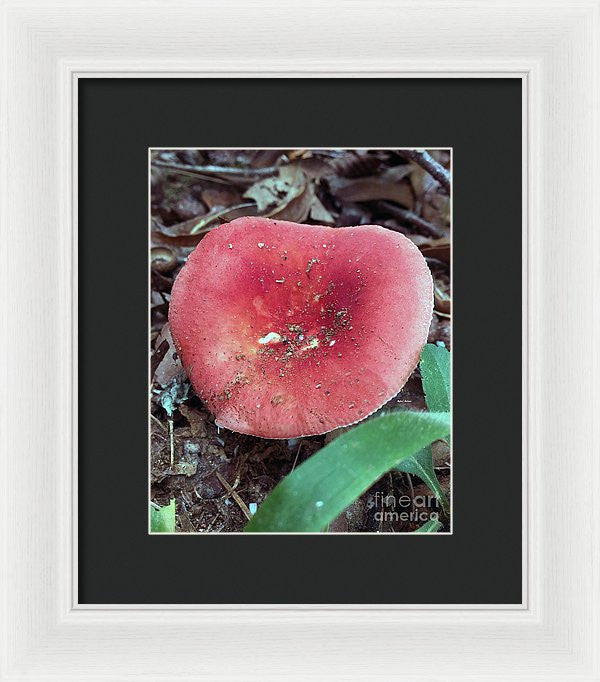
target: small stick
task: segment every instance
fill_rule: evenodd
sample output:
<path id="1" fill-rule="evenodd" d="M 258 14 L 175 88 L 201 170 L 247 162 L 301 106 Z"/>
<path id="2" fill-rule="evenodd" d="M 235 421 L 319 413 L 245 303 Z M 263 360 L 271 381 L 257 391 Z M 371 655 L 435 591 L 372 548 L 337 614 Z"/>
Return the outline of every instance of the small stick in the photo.
<path id="1" fill-rule="evenodd" d="M 298 447 L 295 459 L 290 473 L 294 471 L 299 455 L 300 451 L 302 447 L 303 441 L 301 441 Z"/>
<path id="2" fill-rule="evenodd" d="M 204 531 L 205 532 L 209 532 L 212 527 L 217 519 L 219 515 L 218 511 L 208 526 Z"/>
<path id="3" fill-rule="evenodd" d="M 395 217 L 402 221 L 410 224 L 420 229 L 430 235 L 436 238 L 440 238 L 445 236 L 445 234 L 441 229 L 412 212 L 402 208 L 388 201 L 380 201 L 379 203 L 380 207 Z"/>
<path id="4" fill-rule="evenodd" d="M 267 176 L 274 174 L 280 168 L 277 165 L 264 168 L 245 168 L 210 165 L 191 165 L 172 162 L 167 162 L 159 160 L 153 160 L 152 165 L 162 168 L 174 170 L 183 171 L 190 173 L 219 174 L 223 174 L 234 175 L 242 177 Z"/>
<path id="5" fill-rule="evenodd" d="M 219 480 L 223 486 L 236 502 L 248 520 L 252 520 L 252 516 L 248 508 L 244 502 L 238 494 L 230 485 L 218 471 L 215 471 L 216 475 Z"/>
<path id="6" fill-rule="evenodd" d="M 166 431 L 167 430 L 163 423 L 154 415 L 152 414 L 150 414 L 151 419 L 153 419 L 160 427 L 163 431 Z"/>
<path id="7" fill-rule="evenodd" d="M 413 161 L 429 173 L 444 189 L 450 195 L 451 179 L 451 174 L 440 164 L 425 150 L 420 151 L 414 150 L 401 150 L 399 154 Z"/>
<path id="8" fill-rule="evenodd" d="M 173 424 L 173 420 L 169 418 L 169 426 L 170 448 L 170 467 L 172 470 L 174 463 L 174 443 Z"/>

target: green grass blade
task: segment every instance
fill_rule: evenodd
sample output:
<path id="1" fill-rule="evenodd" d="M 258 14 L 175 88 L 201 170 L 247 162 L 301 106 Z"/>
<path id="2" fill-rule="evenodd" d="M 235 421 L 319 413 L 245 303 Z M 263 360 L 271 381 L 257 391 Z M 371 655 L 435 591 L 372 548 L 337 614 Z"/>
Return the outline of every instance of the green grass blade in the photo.
<path id="1" fill-rule="evenodd" d="M 251 532 L 320 532 L 361 494 L 395 465 L 432 442 L 447 435 L 450 427 L 449 413 L 395 412 L 363 423 L 337 438 L 310 458 L 280 482 L 266 498 L 244 530 Z"/>
<path id="2" fill-rule="evenodd" d="M 400 471 L 416 475 L 432 490 L 446 514 L 449 514 L 449 507 L 448 500 L 441 487 L 437 478 L 433 465 L 431 447 L 427 447 L 401 461 L 395 468 Z"/>
<path id="3" fill-rule="evenodd" d="M 175 499 L 171 499 L 169 505 L 162 507 L 157 507 L 152 504 L 150 508 L 151 520 L 151 532 L 154 533 L 175 532 L 176 508 Z"/>
<path id="4" fill-rule="evenodd" d="M 440 527 L 442 527 L 442 523 L 435 519 L 431 519 L 426 522 L 420 527 L 412 532 L 417 533 L 437 533 Z"/>
<path id="5" fill-rule="evenodd" d="M 450 412 L 451 408 L 450 399 L 450 353 L 446 348 L 432 344 L 426 344 L 422 350 L 420 365 L 421 377 L 427 405 L 431 412 Z"/>

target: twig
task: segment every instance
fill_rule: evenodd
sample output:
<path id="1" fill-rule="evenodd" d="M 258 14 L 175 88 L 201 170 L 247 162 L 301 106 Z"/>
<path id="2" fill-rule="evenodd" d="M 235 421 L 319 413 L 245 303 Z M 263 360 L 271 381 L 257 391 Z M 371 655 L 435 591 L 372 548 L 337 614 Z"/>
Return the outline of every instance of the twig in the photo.
<path id="1" fill-rule="evenodd" d="M 170 417 L 168 421 L 169 425 L 170 448 L 170 467 L 172 470 L 174 463 L 174 442 L 173 425 L 173 421 Z"/>
<path id="2" fill-rule="evenodd" d="M 262 168 L 244 168 L 223 166 L 211 165 L 192 165 L 161 161 L 162 160 L 155 160 L 151 163 L 156 167 L 191 173 L 234 175 L 242 177 L 267 176 L 271 175 L 278 171 L 279 167 L 278 165 Z"/>
<path id="3" fill-rule="evenodd" d="M 236 502 L 248 520 L 252 520 L 252 516 L 248 508 L 244 502 L 238 494 L 230 485 L 218 471 L 215 471 L 216 475 L 219 480 L 223 486 Z"/>
<path id="4" fill-rule="evenodd" d="M 435 178 L 448 194 L 450 194 L 451 180 L 451 174 L 440 164 L 425 150 L 420 151 L 414 150 L 401 150 L 399 153 L 403 156 L 415 162 L 430 174 L 434 178 Z"/>
<path id="5" fill-rule="evenodd" d="M 167 431 L 167 427 L 157 418 L 152 414 L 150 414 L 151 419 L 152 419 L 159 425 L 161 429 L 166 432 Z"/>
<path id="6" fill-rule="evenodd" d="M 445 236 L 445 234 L 441 229 L 412 212 L 402 208 L 393 203 L 386 201 L 380 201 L 379 206 L 391 215 L 402 221 L 410 224 L 425 232 L 431 236 L 438 238 Z"/>
<path id="7" fill-rule="evenodd" d="M 294 471 L 303 443 L 303 441 L 301 441 L 298 447 L 295 459 L 290 473 Z"/>
<path id="8" fill-rule="evenodd" d="M 234 210 L 247 209 L 257 205 L 252 202 L 247 202 L 229 206 L 224 209 L 209 213 L 198 220 L 197 224 L 190 230 L 187 236 L 195 236 L 195 235 L 210 231 L 214 227 L 209 227 L 214 221 L 221 218 Z"/>
<path id="9" fill-rule="evenodd" d="M 211 529 L 215 522 L 219 516 L 219 512 L 217 512 L 212 520 L 206 529 L 204 529 L 204 532 L 208 533 Z"/>

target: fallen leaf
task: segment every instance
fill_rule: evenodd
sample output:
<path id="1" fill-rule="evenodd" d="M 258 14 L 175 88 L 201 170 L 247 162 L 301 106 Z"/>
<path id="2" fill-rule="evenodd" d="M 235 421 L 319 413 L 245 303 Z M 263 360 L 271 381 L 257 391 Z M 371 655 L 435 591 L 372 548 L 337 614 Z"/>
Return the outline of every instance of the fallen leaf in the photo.
<path id="1" fill-rule="evenodd" d="M 450 264 L 451 252 L 450 240 L 447 238 L 441 238 L 439 239 L 432 239 L 426 244 L 419 245 L 421 252 L 425 257 L 433 258 Z"/>
<path id="2" fill-rule="evenodd" d="M 201 412 L 184 404 L 182 404 L 178 407 L 179 411 L 185 418 L 189 422 L 193 437 L 205 438 L 207 434 L 206 427 L 206 416 Z"/>
<path id="3" fill-rule="evenodd" d="M 317 180 L 326 175 L 331 175 L 332 167 L 328 159 L 322 157 L 310 155 L 306 157 L 300 158 L 296 163 L 304 172 L 310 180 Z"/>
<path id="4" fill-rule="evenodd" d="M 276 149 L 267 149 L 263 150 L 255 150 L 253 156 L 251 163 L 252 168 L 262 168 L 274 166 L 285 154 L 284 150 Z"/>
<path id="5" fill-rule="evenodd" d="M 299 166 L 291 164 L 279 169 L 278 174 L 255 183 L 242 196 L 255 200 L 259 213 L 263 214 L 272 207 L 282 210 L 292 201 L 303 193 L 306 187 L 306 176 Z"/>
<path id="6" fill-rule="evenodd" d="M 312 202 L 310 210 L 310 217 L 317 222 L 330 225 L 334 224 L 335 220 L 331 214 L 323 205 L 316 195 L 315 195 Z"/>
<path id="7" fill-rule="evenodd" d="M 436 311 L 449 315 L 450 315 L 451 311 L 451 299 L 436 283 L 434 286 L 434 306 Z"/>
<path id="8" fill-rule="evenodd" d="M 405 166 L 393 168 L 379 176 L 372 176 L 352 179 L 336 177 L 328 178 L 330 190 L 338 199 L 345 201 L 364 201 L 387 200 L 393 201 L 409 209 L 414 207 L 414 196 L 413 191 L 409 183 L 403 180 L 410 170 L 406 170 Z"/>
<path id="9" fill-rule="evenodd" d="M 201 234 L 215 227 L 214 222 L 218 219 L 222 222 L 227 222 L 241 216 L 254 215 L 254 204 L 250 203 L 244 203 L 228 207 L 221 210 L 214 210 L 202 218 L 190 231 L 189 235 L 194 235 Z"/>
<path id="10" fill-rule="evenodd" d="M 278 175 L 255 183 L 243 196 L 247 198 L 252 198 L 256 202 L 259 213 L 265 217 L 296 222 L 302 222 L 310 215 L 313 220 L 327 224 L 334 224 L 334 218 L 325 208 L 317 197 L 314 184 L 298 164 L 290 164 L 279 169 Z"/>
<path id="11" fill-rule="evenodd" d="M 156 348 L 151 357 L 151 375 L 154 376 L 156 369 L 163 359 L 169 348 L 169 342 L 164 338 Z"/>
<path id="12" fill-rule="evenodd" d="M 213 188 L 209 188 L 202 191 L 202 199 L 210 211 L 213 209 L 221 209 L 229 207 L 233 205 L 242 203 L 240 194 L 232 188 L 225 188 L 221 189 Z"/>
<path id="13" fill-rule="evenodd" d="M 177 257 L 173 252 L 173 251 L 165 247 L 153 247 L 151 250 L 151 268 L 161 273 L 167 273 L 172 271 L 177 265 Z"/>
<path id="14" fill-rule="evenodd" d="M 155 342 L 156 353 L 160 351 L 162 356 L 153 374 L 153 380 L 157 382 L 164 389 L 173 379 L 177 375 L 183 373 L 184 369 L 173 342 L 170 332 L 168 322 L 163 327 Z M 166 342 L 167 348 L 163 347 Z"/>
<path id="15" fill-rule="evenodd" d="M 248 202 L 222 208 L 216 208 L 205 214 L 172 226 L 166 226 L 155 220 L 152 221 L 153 230 L 152 237 L 154 242 L 165 244 L 176 244 L 180 246 L 194 246 L 198 244 L 203 235 L 223 222 L 228 222 L 238 217 L 256 215 L 257 209 L 254 203 Z"/>
<path id="16" fill-rule="evenodd" d="M 382 159 L 379 153 L 371 153 L 367 150 L 347 150 L 340 156 L 329 161 L 330 168 L 333 168 L 336 174 L 342 177 L 349 178 L 356 178 L 376 175 L 382 164 Z"/>
<path id="17" fill-rule="evenodd" d="M 153 227 L 165 235 L 171 237 L 177 237 L 189 235 L 192 228 L 208 214 L 204 212 L 184 221 L 167 226 L 155 220 L 153 222 Z"/>

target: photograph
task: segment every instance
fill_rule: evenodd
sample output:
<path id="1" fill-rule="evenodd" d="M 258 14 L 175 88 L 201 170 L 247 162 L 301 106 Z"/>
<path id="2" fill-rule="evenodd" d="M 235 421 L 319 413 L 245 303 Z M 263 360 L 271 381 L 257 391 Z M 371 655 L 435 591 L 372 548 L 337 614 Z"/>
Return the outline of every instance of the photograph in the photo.
<path id="1" fill-rule="evenodd" d="M 314 533 L 343 534 L 452 534 L 452 179 L 452 148 L 161 148 L 148 149 L 149 223 L 148 359 L 149 375 L 148 462 L 148 530 L 149 534 Z"/>

